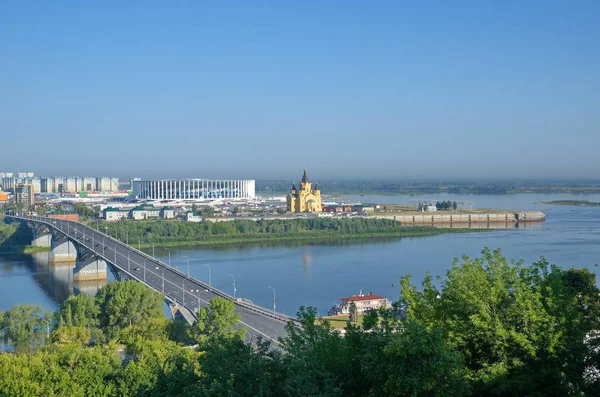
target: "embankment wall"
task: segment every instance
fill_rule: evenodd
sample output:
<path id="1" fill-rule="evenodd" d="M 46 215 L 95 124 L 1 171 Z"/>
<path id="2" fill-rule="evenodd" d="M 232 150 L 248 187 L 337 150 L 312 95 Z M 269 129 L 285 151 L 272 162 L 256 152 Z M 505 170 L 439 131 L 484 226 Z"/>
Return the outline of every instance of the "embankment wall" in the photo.
<path id="1" fill-rule="evenodd" d="M 461 214 L 448 214 L 432 212 L 426 212 L 416 215 L 371 215 L 375 218 L 386 219 L 393 219 L 398 221 L 405 225 L 414 224 L 449 223 L 484 223 L 507 222 L 538 222 L 546 220 L 546 214 L 542 211 L 523 211 L 521 212 L 485 213 Z"/>

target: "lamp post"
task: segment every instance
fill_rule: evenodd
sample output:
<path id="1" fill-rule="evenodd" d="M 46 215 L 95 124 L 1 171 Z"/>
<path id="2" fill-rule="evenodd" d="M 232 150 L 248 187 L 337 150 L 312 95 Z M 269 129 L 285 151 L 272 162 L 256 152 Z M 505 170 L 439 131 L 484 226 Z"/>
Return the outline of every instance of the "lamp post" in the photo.
<path id="1" fill-rule="evenodd" d="M 138 250 L 141 250 L 141 237 L 138 237 Z"/>
<path id="2" fill-rule="evenodd" d="M 105 226 L 105 234 L 108 235 L 108 228 L 109 227 Z"/>
<path id="3" fill-rule="evenodd" d="M 185 256 L 182 256 L 182 257 L 187 259 L 187 276 L 189 279 L 190 267 L 190 262 L 189 257 Z"/>
<path id="4" fill-rule="evenodd" d="M 168 261 L 170 267 L 171 265 L 171 253 L 169 248 L 165 248 L 168 252 Z"/>
<path id="5" fill-rule="evenodd" d="M 204 264 L 205 267 L 208 267 L 209 271 L 209 286 L 212 290 L 211 274 L 211 266 L 207 264 Z"/>
<path id="6" fill-rule="evenodd" d="M 231 276 L 233 280 L 233 292 L 234 302 L 236 299 L 236 291 L 235 276 L 231 274 L 229 274 L 230 278 Z"/>
<path id="7" fill-rule="evenodd" d="M 270 286 L 267 287 L 273 290 L 273 315 L 275 315 L 276 311 L 276 293 L 275 288 L 274 288 Z"/>

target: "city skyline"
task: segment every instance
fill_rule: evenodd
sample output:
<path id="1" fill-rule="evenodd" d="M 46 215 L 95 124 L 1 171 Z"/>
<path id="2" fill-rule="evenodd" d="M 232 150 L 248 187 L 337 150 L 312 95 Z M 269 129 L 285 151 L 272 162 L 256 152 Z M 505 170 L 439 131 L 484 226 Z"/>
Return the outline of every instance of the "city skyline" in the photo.
<path id="1" fill-rule="evenodd" d="M 4 5 L 0 21 L 0 35 L 11 38 L 0 43 L 5 62 L 0 63 L 0 128 L 4 150 L 0 168 L 30 169 L 39 174 L 64 175 L 76 167 L 80 174 L 102 174 L 145 178 L 288 179 L 306 165 L 322 179 L 491 178 L 600 178 L 600 160 L 594 150 L 600 144 L 599 79 L 600 2 L 584 1 L 573 4 L 553 1 L 518 3 L 436 2 L 416 5 L 391 2 L 372 4 L 251 2 L 171 4 L 157 2 L 112 4 L 64 3 L 12 3 Z"/>

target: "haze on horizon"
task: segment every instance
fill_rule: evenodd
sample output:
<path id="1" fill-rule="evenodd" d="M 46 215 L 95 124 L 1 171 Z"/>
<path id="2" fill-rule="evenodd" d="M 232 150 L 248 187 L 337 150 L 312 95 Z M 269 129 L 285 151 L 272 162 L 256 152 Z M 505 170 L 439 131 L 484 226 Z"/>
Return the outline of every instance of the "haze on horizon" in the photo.
<path id="1" fill-rule="evenodd" d="M 564 1 L 496 2 L 439 1 L 415 4 L 400 2 L 357 3 L 339 2 L 153 2 L 95 3 L 74 1 L 54 2 L 6 2 L 0 8 L 0 171 L 30 171 L 40 175 L 115 175 L 121 177 L 173 177 L 298 179 L 305 166 L 316 179 L 389 178 L 491 178 L 600 178 L 600 110 L 600 24 L 600 2 L 590 0 L 573 3 Z"/>

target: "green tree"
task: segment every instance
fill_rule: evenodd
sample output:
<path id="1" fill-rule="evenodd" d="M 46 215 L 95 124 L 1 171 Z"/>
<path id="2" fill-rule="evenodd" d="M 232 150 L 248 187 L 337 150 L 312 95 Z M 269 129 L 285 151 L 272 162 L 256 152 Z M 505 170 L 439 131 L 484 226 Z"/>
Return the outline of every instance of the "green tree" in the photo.
<path id="1" fill-rule="evenodd" d="M 598 290 L 590 275 L 552 268 L 543 260 L 527 268 L 520 262 L 510 262 L 499 252 L 485 248 L 481 258 L 474 259 L 464 256 L 461 264 L 457 259 L 437 289 L 429 275 L 425 278 L 420 292 L 410 284 L 408 276 L 401 280 L 402 301 L 406 306 L 407 319 L 422 325 L 429 330 L 441 328 L 449 345 L 461 353 L 477 395 L 538 395 L 546 388 L 560 395 L 584 391 L 587 386 L 582 375 L 591 362 L 585 360 L 591 351 L 585 340 L 598 326 L 595 314 L 598 307 Z M 586 304 L 582 290 L 587 291 L 585 296 L 589 297 Z"/>
<path id="2" fill-rule="evenodd" d="M 50 339 L 54 344 L 63 345 L 74 345 L 83 346 L 89 343 L 91 338 L 91 334 L 90 329 L 82 327 L 72 326 L 68 327 L 63 327 L 55 330 L 51 333 Z"/>
<path id="3" fill-rule="evenodd" d="M 73 326 L 91 328 L 95 328 L 99 326 L 99 315 L 100 309 L 95 298 L 82 294 L 72 295 L 65 300 L 56 314 L 58 323 L 62 321 L 66 326 Z"/>
<path id="4" fill-rule="evenodd" d="M 18 304 L 13 306 L 9 311 L 2 313 L 0 325 L 0 333 L 3 343 L 11 345 L 17 351 L 35 349 L 46 344 L 46 335 L 47 331 L 52 324 L 51 313 L 47 312 L 39 305 Z"/>
<path id="5" fill-rule="evenodd" d="M 208 307 L 201 308 L 198 314 L 198 318 L 192 327 L 193 337 L 201 344 L 206 343 L 215 339 L 222 339 L 238 338 L 244 340 L 246 329 L 238 326 L 242 315 L 234 312 L 235 306 L 234 302 L 224 298 L 216 297 L 210 301 Z"/>
<path id="6" fill-rule="evenodd" d="M 455 200 L 452 204 L 452 206 L 453 210 L 457 210 L 457 204 Z"/>
<path id="7" fill-rule="evenodd" d="M 100 290 L 96 297 L 97 302 L 99 306 L 99 315 L 100 325 L 106 332 L 110 339 L 116 337 L 123 328 L 140 323 L 150 318 L 157 318 L 163 317 L 162 307 L 164 298 L 162 294 L 154 291 L 135 281 L 126 281 L 124 282 L 111 282 Z"/>

